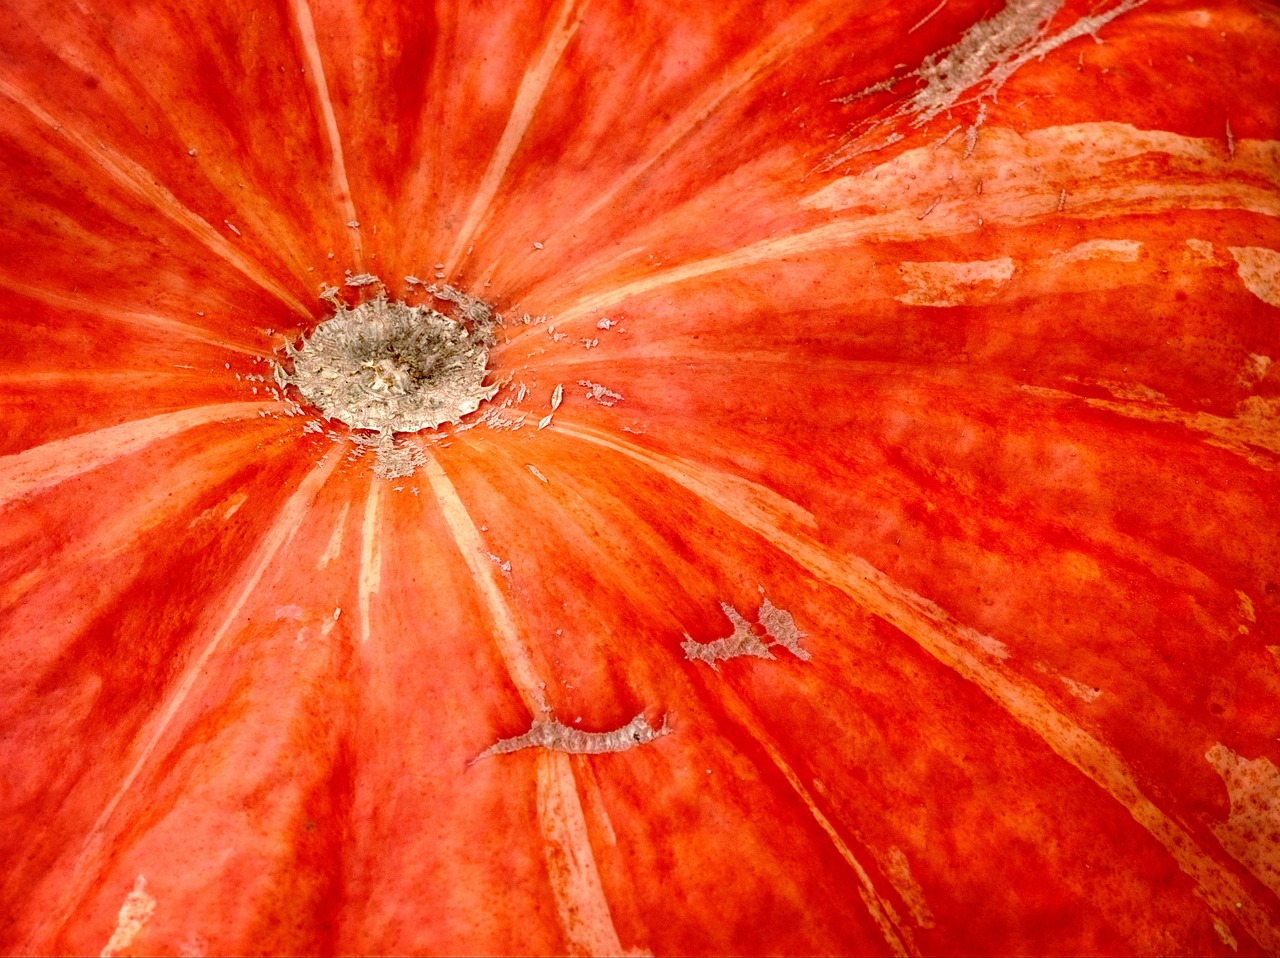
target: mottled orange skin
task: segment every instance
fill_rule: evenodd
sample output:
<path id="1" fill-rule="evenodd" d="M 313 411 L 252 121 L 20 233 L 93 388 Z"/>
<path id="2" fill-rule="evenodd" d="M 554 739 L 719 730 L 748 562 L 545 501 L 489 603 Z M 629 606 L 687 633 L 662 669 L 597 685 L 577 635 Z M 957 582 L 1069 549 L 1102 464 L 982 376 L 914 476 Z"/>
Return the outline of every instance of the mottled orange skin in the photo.
<path id="1" fill-rule="evenodd" d="M 1280 249 L 1280 14 L 1271 2 L 1150 2 L 1020 68 L 993 99 L 975 88 L 925 125 L 894 114 L 917 84 L 838 102 L 946 47 L 997 8 L 965 0 L 908 3 L 589 4 L 466 245 L 451 257 L 526 79 L 562 9 L 536 1 L 310 3 L 345 176 L 340 177 L 296 5 L 5 1 L 0 14 L 0 801 L 0 952 L 100 953 L 139 874 L 156 907 L 119 953 L 555 953 L 579 950 L 540 810 L 536 749 L 467 763 L 536 718 L 503 639 L 503 608 L 558 720 L 596 731 L 666 715 L 673 733 L 627 752 L 568 759 L 608 915 L 621 947 L 663 953 L 1274 953 L 1280 946 L 1280 897 L 1258 860 L 1280 863 L 1280 835 L 1251 834 L 1252 868 L 1222 837 L 1232 798 L 1205 753 L 1218 743 L 1249 760 L 1280 758 L 1280 408 L 1278 373 L 1249 357 L 1280 358 L 1280 309 L 1245 283 L 1230 247 Z M 511 325 L 493 353 L 493 372 L 530 388 L 522 430 L 456 429 L 425 446 L 490 555 L 467 554 L 438 479 L 375 480 L 370 461 L 278 411 L 189 428 L 113 459 L 106 429 L 193 407 L 267 399 L 264 358 L 326 317 L 317 290 L 349 271 L 381 274 L 394 294 L 415 296 L 403 276 L 436 277 L 558 327 Z M 1071 125 L 1101 122 L 1195 139 L 1195 171 L 1151 150 L 1078 177 L 1047 169 L 1040 213 L 1017 219 L 996 175 L 1029 162 L 1006 146 Z M 754 620 L 762 592 L 802 628 L 811 657 L 688 662 L 680 642 L 728 636 L 722 601 Z M 1121 768 L 1241 904 L 1216 903 L 1110 783 Z M 910 265 L 1005 261 L 1011 276 L 952 289 L 957 305 L 924 305 Z M 886 183 L 919 162 L 874 204 L 838 209 L 811 201 L 832 183 Z M 972 668 L 938 652 L 921 615 L 945 634 L 989 637 Z M 63 476 L 38 450 L 79 436 L 94 466 Z M 1095 240 L 1139 244 L 1132 256 L 1052 258 Z M 810 234 L 814 241 L 699 272 L 698 264 Z M 826 162 L 876 117 L 875 150 Z M 1105 769 L 1082 760 L 1069 727 L 1115 758 Z M 566 391 L 551 427 L 535 431 L 557 383 Z M 613 407 L 591 401 L 579 379 L 622 394 Z M 1053 21 L 1065 27 L 1095 8 L 1071 1 Z M 1250 201 L 1164 202 L 1199 190 Z M 1115 199 L 1078 206 L 1108 176 Z M 972 157 L 963 140 L 985 103 Z M 1092 127 L 1105 150 L 1120 127 Z"/>

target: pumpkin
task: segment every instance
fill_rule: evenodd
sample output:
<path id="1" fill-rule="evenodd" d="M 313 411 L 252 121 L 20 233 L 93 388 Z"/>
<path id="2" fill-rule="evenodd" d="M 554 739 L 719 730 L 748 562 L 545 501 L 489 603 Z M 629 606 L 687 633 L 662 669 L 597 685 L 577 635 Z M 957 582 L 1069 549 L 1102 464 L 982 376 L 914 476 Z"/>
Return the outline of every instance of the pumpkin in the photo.
<path id="1" fill-rule="evenodd" d="M 0 39 L 0 405 L 0 858 L 0 940 L 6 953 L 1274 953 L 1280 950 L 1280 480 L 1280 226 L 1280 18 L 1263 0 L 1061 0 L 639 4 L 595 0 L 152 3 L 5 1 Z M 432 428 L 389 412 L 435 361 L 458 398 Z M 426 327 L 455 344 L 438 363 Z"/>

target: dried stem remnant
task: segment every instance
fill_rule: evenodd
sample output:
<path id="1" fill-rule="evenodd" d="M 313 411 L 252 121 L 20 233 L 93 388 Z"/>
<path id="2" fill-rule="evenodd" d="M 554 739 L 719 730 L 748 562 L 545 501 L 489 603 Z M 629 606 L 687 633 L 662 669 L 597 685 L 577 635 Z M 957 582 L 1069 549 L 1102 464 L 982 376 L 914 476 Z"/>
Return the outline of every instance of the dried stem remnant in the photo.
<path id="1" fill-rule="evenodd" d="M 606 732 L 588 732 L 566 726 L 557 721 L 535 721 L 529 732 L 519 736 L 500 740 L 480 754 L 475 760 L 534 747 L 574 754 L 595 754 L 624 751 L 650 742 L 670 732 L 671 728 L 665 722 L 656 728 L 650 725 L 641 713 L 621 728 Z"/>
<path id="2" fill-rule="evenodd" d="M 337 296 L 337 289 L 327 288 L 322 295 L 335 306 L 335 316 L 319 325 L 300 347 L 285 346 L 294 370 L 276 366 L 275 379 L 282 389 L 292 384 L 327 418 L 342 421 L 354 429 L 372 430 L 388 437 L 393 433 L 413 432 L 459 421 L 497 393 L 498 385 L 483 386 L 493 328 L 499 319 L 480 301 L 447 287 L 434 292 L 435 297 L 456 304 L 460 315 L 455 319 L 428 307 L 388 301 L 384 290 L 372 300 L 349 309 Z M 368 285 L 374 278 L 361 275 L 353 285 Z"/>

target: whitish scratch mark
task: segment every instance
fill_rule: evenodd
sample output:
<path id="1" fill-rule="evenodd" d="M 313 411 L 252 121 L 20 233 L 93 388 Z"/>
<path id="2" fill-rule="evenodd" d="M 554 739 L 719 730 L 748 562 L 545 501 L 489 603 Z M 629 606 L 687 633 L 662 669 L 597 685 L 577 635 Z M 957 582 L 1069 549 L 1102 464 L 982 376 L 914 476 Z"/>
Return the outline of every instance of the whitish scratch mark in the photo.
<path id="1" fill-rule="evenodd" d="M 708 468 L 652 453 L 619 439 L 576 426 L 564 433 L 617 451 L 678 483 L 803 564 L 817 579 L 838 588 L 868 612 L 884 620 L 975 687 L 1128 810 L 1135 820 L 1165 848 L 1181 870 L 1196 882 L 1201 897 L 1217 915 L 1231 915 L 1268 951 L 1280 951 L 1280 933 L 1268 909 L 1261 906 L 1242 882 L 1197 844 L 1191 834 L 1147 798 L 1123 756 L 1084 729 L 1056 707 L 1049 695 L 986 650 L 991 646 L 1002 647 L 998 641 L 960 623 L 935 603 L 900 585 L 859 557 L 833 552 L 794 526 L 790 517 L 734 492 L 735 486 Z"/>
<path id="2" fill-rule="evenodd" d="M 119 911 L 117 925 L 108 942 L 101 952 L 102 958 L 109 958 L 130 947 L 144 926 L 152 917 L 156 908 L 156 899 L 146 891 L 147 883 L 144 876 L 139 875 Z"/>
<path id="3" fill-rule="evenodd" d="M 1187 246 L 1202 258 L 1212 263 L 1217 263 L 1217 257 L 1214 251 L 1213 243 L 1195 238 L 1190 238 L 1185 241 Z"/>
<path id="4" fill-rule="evenodd" d="M 1058 268 L 1083 261 L 1108 261 L 1130 263 L 1138 261 L 1143 243 L 1132 240 L 1104 240 L 1084 241 L 1065 250 L 1051 254 L 1046 260 L 1036 261 L 1037 265 L 1046 265 L 1051 268 Z"/>
<path id="5" fill-rule="evenodd" d="M 536 467 L 531 464 L 526 464 L 526 468 L 538 479 L 545 484 L 548 483 L 546 476 L 541 473 Z"/>
<path id="6" fill-rule="evenodd" d="M 948 0 L 942 0 L 939 4 L 924 17 L 907 30 L 907 36 L 919 29 L 940 12 L 947 4 Z"/>
<path id="7" fill-rule="evenodd" d="M 1066 676 L 1058 675 L 1059 680 L 1067 689 L 1069 693 L 1085 702 L 1092 703 L 1102 694 L 1101 689 L 1090 686 L 1084 683 Z"/>
<path id="8" fill-rule="evenodd" d="M 114 181 L 137 199 L 150 205 L 171 221 L 188 232 L 218 256 L 255 283 L 275 296 L 300 316 L 310 319 L 311 315 L 306 307 L 266 274 L 255 262 L 235 248 L 215 227 L 186 207 L 147 171 L 131 159 L 83 137 L 48 113 L 22 91 L 5 80 L 0 79 L 0 93 L 22 107 L 54 133 L 69 141 Z"/>
<path id="9" fill-rule="evenodd" d="M 154 444 L 195 428 L 219 422 L 253 418 L 264 410 L 275 408 L 273 403 L 227 403 L 166 413 L 54 441 L 21 452 L 0 457 L 0 505 L 132 455 Z"/>
<path id="10" fill-rule="evenodd" d="M 1213 925 L 1215 930 L 1223 944 L 1229 947 L 1234 951 L 1238 950 L 1238 944 L 1228 924 L 1220 918 L 1214 916 Z"/>
<path id="11" fill-rule="evenodd" d="M 1245 759 L 1219 742 L 1207 751 L 1206 757 L 1223 780 L 1228 792 L 1231 809 L 1227 822 L 1211 826 L 1224 849 L 1276 894 L 1280 896 L 1280 770 L 1269 758 Z"/>
<path id="12" fill-rule="evenodd" d="M 642 712 L 621 728 L 603 732 L 591 732 L 567 726 L 553 720 L 535 720 L 530 730 L 522 735 L 500 740 L 480 754 L 475 761 L 494 755 L 505 754 L 534 747 L 571 754 L 598 754 L 625 751 L 651 742 L 672 731 L 665 721 L 655 728 L 650 725 Z"/>
<path id="13" fill-rule="evenodd" d="M 371 597 L 380 591 L 382 558 L 381 551 L 381 499 L 384 483 L 375 481 L 370 484 L 362 527 L 362 549 L 359 582 L 360 635 L 362 643 L 367 641 L 370 636 L 370 617 Z"/>
<path id="14" fill-rule="evenodd" d="M 758 621 L 768 637 L 773 640 L 773 645 L 785 648 L 798 658 L 806 662 L 811 658 L 811 654 L 800 646 L 799 642 L 806 634 L 798 629 L 790 612 L 778 608 L 765 596 L 758 614 Z"/>
<path id="15" fill-rule="evenodd" d="M 546 87 L 566 48 L 576 32 L 585 13 L 588 0 L 564 0 L 554 25 L 537 58 L 526 72 L 518 88 L 507 124 L 482 178 L 466 217 L 455 233 L 455 241 L 446 262 L 448 272 L 456 268 L 463 251 L 471 244 L 473 235 L 483 220 L 513 157 L 533 118 Z"/>
<path id="16" fill-rule="evenodd" d="M 579 380 L 578 384 L 587 388 L 587 397 L 604 406 L 612 406 L 624 398 L 621 394 L 609 389 L 602 385 L 588 380 Z"/>
<path id="17" fill-rule="evenodd" d="M 730 636 L 704 643 L 696 641 L 686 633 L 682 647 L 689 661 L 703 661 L 718 671 L 717 662 L 743 656 L 752 656 L 767 659 L 775 658 L 745 619 L 731 606 L 721 602 L 721 607 L 733 626 L 733 631 Z"/>
<path id="18" fill-rule="evenodd" d="M 332 162 L 332 183 L 344 222 L 351 223 L 358 220 L 346 170 L 343 147 L 326 78 L 313 18 L 308 0 L 293 0 L 295 19 L 311 75 L 312 86 L 321 111 Z M 358 269 L 362 259 L 362 245 L 359 230 L 349 229 L 348 233 L 352 248 L 353 257 Z"/>
<path id="19" fill-rule="evenodd" d="M 1236 590 L 1237 602 L 1238 611 L 1242 619 L 1251 624 L 1256 623 L 1256 614 L 1254 604 L 1252 600 L 1247 594 L 1240 590 Z"/>
<path id="20" fill-rule="evenodd" d="M 325 568 L 341 554 L 346 522 L 350 508 L 350 501 L 344 503 L 325 549 L 317 563 L 317 569 L 321 570 Z"/>

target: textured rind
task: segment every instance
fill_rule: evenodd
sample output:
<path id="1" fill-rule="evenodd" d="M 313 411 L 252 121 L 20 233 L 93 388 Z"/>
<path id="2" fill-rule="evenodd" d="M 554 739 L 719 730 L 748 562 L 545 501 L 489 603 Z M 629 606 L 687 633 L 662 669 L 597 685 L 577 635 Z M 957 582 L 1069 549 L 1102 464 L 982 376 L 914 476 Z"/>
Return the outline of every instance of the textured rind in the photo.
<path id="1" fill-rule="evenodd" d="M 0 949 L 5 953 L 1275 953 L 1280 950 L 1280 780 L 1280 387 L 1276 264 L 1280 237 L 1280 16 L 1272 3 L 1142 3 L 1075 35 L 1120 6 L 949 3 L 484 3 L 80 4 L 3 0 L 0 25 L 0 712 Z M 437 281 L 496 304 L 508 321 L 490 355 L 498 396 L 470 420 L 419 440 L 423 464 L 412 477 L 376 478 L 372 452 L 273 392 L 270 359 L 326 316 L 319 291 L 369 271 L 414 303 Z M 683 646 L 734 634 L 726 606 L 748 626 L 787 613 L 810 655 L 689 660 Z M 611 734 L 639 716 L 664 734 L 619 750 L 573 755 L 539 746 L 474 758 L 538 725 Z M 951 62 L 959 93 L 920 65 Z"/>

